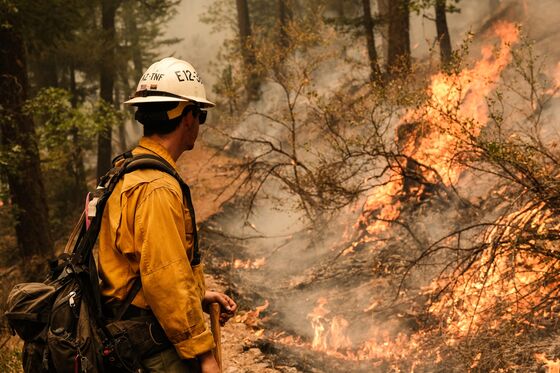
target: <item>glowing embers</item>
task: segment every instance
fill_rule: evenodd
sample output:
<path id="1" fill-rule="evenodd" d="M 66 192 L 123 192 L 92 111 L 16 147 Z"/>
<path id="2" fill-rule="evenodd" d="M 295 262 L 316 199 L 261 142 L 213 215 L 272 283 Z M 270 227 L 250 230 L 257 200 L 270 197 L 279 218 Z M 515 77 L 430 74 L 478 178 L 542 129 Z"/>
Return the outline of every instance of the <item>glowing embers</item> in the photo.
<path id="1" fill-rule="evenodd" d="M 221 268 L 230 268 L 248 270 L 252 270 L 259 269 L 266 265 L 266 260 L 265 256 L 260 258 L 252 259 L 241 260 L 243 259 L 236 259 L 232 261 L 224 261 L 218 265 Z"/>
<path id="2" fill-rule="evenodd" d="M 233 267 L 236 269 L 259 269 L 265 265 L 266 263 L 266 259 L 265 257 L 261 257 L 253 260 L 248 259 L 248 260 L 235 259 L 233 263 Z"/>
<path id="3" fill-rule="evenodd" d="M 556 359 L 557 360 L 549 360 L 544 353 L 540 354 L 535 354 L 535 358 L 539 363 L 543 364 L 546 369 L 547 369 L 546 372 L 551 373 L 560 373 L 560 360 Z"/>

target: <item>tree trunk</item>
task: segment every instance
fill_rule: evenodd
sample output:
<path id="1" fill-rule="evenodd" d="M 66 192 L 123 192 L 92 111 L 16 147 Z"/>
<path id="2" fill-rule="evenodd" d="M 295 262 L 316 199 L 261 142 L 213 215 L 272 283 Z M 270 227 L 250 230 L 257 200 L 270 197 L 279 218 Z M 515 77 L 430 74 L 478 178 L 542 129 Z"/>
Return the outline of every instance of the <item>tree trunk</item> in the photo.
<path id="1" fill-rule="evenodd" d="M 437 39 L 440 47 L 440 51 L 441 63 L 443 67 L 448 66 L 451 61 L 452 55 L 452 51 L 450 37 L 446 17 L 446 0 L 436 0 L 435 5 L 436 23 L 437 35 Z"/>
<path id="2" fill-rule="evenodd" d="M 376 27 L 381 37 L 380 57 L 386 61 L 388 52 L 388 42 L 389 34 L 388 30 L 389 22 L 389 0 L 377 0 L 378 10 L 379 16 L 379 20 L 376 25 Z"/>
<path id="3" fill-rule="evenodd" d="M 374 36 L 374 24 L 373 19 L 371 13 L 370 0 L 362 0 L 363 8 L 363 23 L 367 44 L 368 53 L 370 65 L 370 80 L 373 82 L 379 82 L 381 75 L 380 69 L 378 64 L 378 60 Z"/>
<path id="4" fill-rule="evenodd" d="M 125 26 L 127 30 L 127 37 L 130 43 L 132 61 L 134 70 L 134 74 L 133 77 L 134 81 L 133 85 L 135 90 L 138 83 L 144 71 L 143 68 L 142 48 L 140 44 L 140 34 L 137 23 L 138 11 L 136 4 L 129 2 L 125 2 L 123 5 L 124 8 Z M 133 92 L 128 92 L 129 94 Z"/>
<path id="5" fill-rule="evenodd" d="M 128 148 L 126 134 L 125 122 L 121 120 L 117 127 L 118 133 L 118 137 L 119 153 L 125 152 Z M 119 85 L 116 85 L 115 92 L 114 92 L 118 102 L 118 100 L 126 101 L 129 97 L 125 94 L 121 98 L 121 90 L 119 89 Z M 122 77 L 121 81 L 123 82 L 122 86 L 128 91 L 128 82 L 126 77 Z"/>
<path id="6" fill-rule="evenodd" d="M 56 53 L 45 49 L 34 54 L 36 56 L 30 56 L 29 67 L 33 74 L 35 86 L 38 88 L 55 87 L 59 87 L 58 70 L 56 59 Z"/>
<path id="7" fill-rule="evenodd" d="M 28 83 L 27 76 L 27 64 L 23 39 L 17 28 L 17 24 L 10 27 L 0 27 L 0 123 L 2 146 L 9 164 L 4 169 L 9 185 L 11 200 L 14 206 L 15 224 L 16 234 L 20 253 L 23 258 L 30 258 L 34 255 L 53 255 L 53 245 L 50 233 L 47 202 L 46 202 L 34 125 L 32 118 L 22 113 L 22 106 L 27 98 Z"/>
<path id="8" fill-rule="evenodd" d="M 113 95 L 115 72 L 115 49 L 116 45 L 115 36 L 115 17 L 119 2 L 115 0 L 101 0 L 102 26 L 102 34 L 104 49 L 102 52 L 100 62 L 100 98 L 110 105 L 114 104 Z M 100 132 L 98 136 L 97 175 L 98 179 L 105 174 L 111 167 L 112 151 L 112 128 L 106 125 Z"/>
<path id="9" fill-rule="evenodd" d="M 253 100 L 258 98 L 258 94 L 259 84 L 257 75 L 255 71 L 256 61 L 251 40 L 252 36 L 249 9 L 247 0 L 236 0 L 238 18 L 239 38 L 240 36 L 241 50 L 245 69 L 246 79 L 246 88 L 249 100 Z"/>
<path id="10" fill-rule="evenodd" d="M 73 125 L 70 131 L 72 139 L 72 144 L 71 148 L 72 154 L 68 162 L 67 167 L 73 176 L 72 197 L 72 209 L 79 207 L 83 205 L 85 196 L 87 192 L 87 187 L 85 170 L 83 158 L 83 149 L 80 145 L 81 141 L 78 128 Z M 77 108 L 78 102 L 78 97 L 74 63 L 71 62 L 69 70 L 71 99 L 71 104 L 74 109 Z"/>
<path id="11" fill-rule="evenodd" d="M 281 48 L 286 49 L 289 47 L 290 41 L 287 29 L 291 16 L 289 7 L 287 3 L 288 0 L 278 0 L 278 17 L 280 26 L 279 31 L 279 44 Z"/>
<path id="12" fill-rule="evenodd" d="M 390 76 L 400 75 L 409 71 L 411 64 L 410 58 L 411 56 L 410 47 L 409 24 L 409 0 L 394 0 L 389 2 L 389 18 L 387 67 L 387 71 Z"/>
<path id="13" fill-rule="evenodd" d="M 337 14 L 340 18 L 345 18 L 346 14 L 343 0 L 339 0 L 334 3 L 334 8 Z"/>

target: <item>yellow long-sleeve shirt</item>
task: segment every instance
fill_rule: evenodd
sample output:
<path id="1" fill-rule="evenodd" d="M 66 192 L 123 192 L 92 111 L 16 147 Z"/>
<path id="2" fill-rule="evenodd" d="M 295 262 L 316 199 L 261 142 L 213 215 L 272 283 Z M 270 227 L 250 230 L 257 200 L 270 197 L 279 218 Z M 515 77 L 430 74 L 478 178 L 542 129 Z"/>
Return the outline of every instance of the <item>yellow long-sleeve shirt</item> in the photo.
<path id="1" fill-rule="evenodd" d="M 215 347 L 213 339 L 203 317 L 202 302 L 205 290 L 202 265 L 191 266 L 194 247 L 191 217 L 184 200 L 180 186 L 173 176 L 159 170 L 147 169 L 128 173 L 118 182 L 105 207 L 99 238 L 99 269 L 102 296 L 106 299 L 123 301 L 139 275 L 143 286 L 131 304 L 144 309 L 151 309 L 181 358 L 192 358 Z M 176 168 L 176 164 L 163 146 L 148 138 L 142 138 L 137 148 L 133 150 L 133 154 L 157 154 Z"/>

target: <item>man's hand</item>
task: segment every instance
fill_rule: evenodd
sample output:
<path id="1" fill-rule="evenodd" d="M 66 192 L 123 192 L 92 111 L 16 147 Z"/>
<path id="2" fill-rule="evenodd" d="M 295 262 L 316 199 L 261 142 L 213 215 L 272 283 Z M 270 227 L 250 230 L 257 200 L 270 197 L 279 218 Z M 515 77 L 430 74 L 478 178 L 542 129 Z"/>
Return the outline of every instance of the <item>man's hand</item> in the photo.
<path id="1" fill-rule="evenodd" d="M 223 326 L 235 313 L 237 309 L 237 305 L 230 297 L 225 294 L 217 292 L 211 291 L 206 291 L 205 294 L 202 305 L 205 312 L 209 313 L 209 305 L 212 303 L 216 303 L 220 304 L 221 311 L 220 314 L 220 324 Z"/>
<path id="2" fill-rule="evenodd" d="M 204 373 L 221 373 L 219 366 L 211 350 L 197 356 L 200 364 L 201 372 Z"/>

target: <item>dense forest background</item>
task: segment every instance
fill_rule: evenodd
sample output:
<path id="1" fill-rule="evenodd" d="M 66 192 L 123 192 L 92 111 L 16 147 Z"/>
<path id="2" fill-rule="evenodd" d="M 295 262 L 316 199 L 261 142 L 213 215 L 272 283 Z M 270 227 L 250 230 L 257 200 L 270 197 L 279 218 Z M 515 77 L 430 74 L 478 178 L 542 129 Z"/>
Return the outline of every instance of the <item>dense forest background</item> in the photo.
<path id="1" fill-rule="evenodd" d="M 467 1 L 453 0 L 273 0 L 156 1 L 148 0 L 44 1 L 0 0 L 0 302 L 15 282 L 43 279 L 46 259 L 58 253 L 83 207 L 85 195 L 108 168 L 113 156 L 135 145 L 142 132 L 123 103 L 134 90 L 143 71 L 157 59 L 171 54 L 192 62 L 205 82 L 208 96 L 218 103 L 203 131 L 197 152 L 184 155 L 178 163 L 183 171 L 202 158 L 206 163 L 184 178 L 203 192 L 195 203 L 200 210 L 213 206 L 199 222 L 207 269 L 242 306 L 236 322 L 247 326 L 254 337 L 246 349 L 256 348 L 289 371 L 424 372 L 534 371 L 559 368 L 560 345 L 557 341 L 560 218 L 559 191 L 560 162 L 558 125 L 560 77 L 560 49 L 555 42 L 560 5 L 554 1 L 490 0 Z M 0 371 L 17 370 L 18 347 L 2 324 Z"/>

